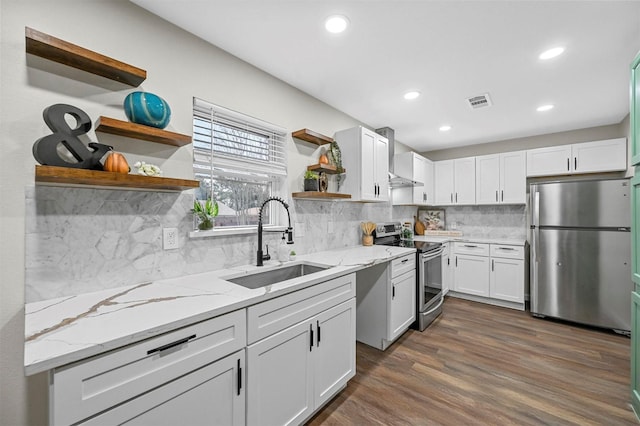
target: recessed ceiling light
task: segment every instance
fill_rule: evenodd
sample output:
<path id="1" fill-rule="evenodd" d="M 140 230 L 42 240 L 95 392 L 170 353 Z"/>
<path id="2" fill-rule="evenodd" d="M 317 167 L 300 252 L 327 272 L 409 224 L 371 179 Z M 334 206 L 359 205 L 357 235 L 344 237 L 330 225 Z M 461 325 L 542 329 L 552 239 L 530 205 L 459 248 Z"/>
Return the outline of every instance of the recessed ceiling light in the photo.
<path id="1" fill-rule="evenodd" d="M 416 91 L 410 91 L 404 94 L 404 99 L 408 100 L 412 100 L 417 98 L 420 96 L 420 92 Z"/>
<path id="2" fill-rule="evenodd" d="M 548 105 L 543 105 L 538 107 L 536 110 L 539 112 L 549 111 L 550 110 L 554 108 L 554 105 L 552 104 L 546 104 Z"/>
<path id="3" fill-rule="evenodd" d="M 346 16 L 340 15 L 334 15 L 327 18 L 325 22 L 325 29 L 329 32 L 335 34 L 341 33 L 345 31 L 349 24 L 349 20 Z"/>
<path id="4" fill-rule="evenodd" d="M 555 57 L 558 56 L 564 52 L 564 47 L 556 47 L 545 51 L 539 55 L 539 59 L 543 60 L 547 60 Z"/>
<path id="5" fill-rule="evenodd" d="M 439 128 L 439 130 L 442 132 L 446 132 L 450 130 L 451 130 L 451 126 L 447 125 L 444 125 Z"/>

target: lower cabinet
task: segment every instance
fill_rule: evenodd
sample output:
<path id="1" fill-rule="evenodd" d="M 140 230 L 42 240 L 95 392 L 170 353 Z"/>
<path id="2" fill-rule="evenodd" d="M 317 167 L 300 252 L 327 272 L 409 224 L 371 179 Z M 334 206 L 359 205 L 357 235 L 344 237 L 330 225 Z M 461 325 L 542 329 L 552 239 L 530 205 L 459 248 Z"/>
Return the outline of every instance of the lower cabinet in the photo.
<path id="1" fill-rule="evenodd" d="M 386 263 L 372 266 L 357 272 L 358 285 L 356 289 L 357 310 L 356 331 L 356 340 L 376 348 L 384 350 L 406 331 L 416 318 L 416 254 L 410 254 Z"/>
<path id="2" fill-rule="evenodd" d="M 345 302 L 262 340 L 248 347 L 247 354 L 249 368 L 247 383 L 247 424 L 252 425 L 279 425 L 300 424 L 339 391 L 355 373 L 355 298 Z"/>
<path id="3" fill-rule="evenodd" d="M 181 425 L 222 425 L 239 426 L 245 424 L 245 392 L 242 378 L 245 362 L 245 349 L 192 372 L 101 414 L 81 423 L 83 425 L 145 425 L 170 426 Z"/>
<path id="4" fill-rule="evenodd" d="M 52 370 L 50 374 L 50 424 L 63 425 L 80 423 L 91 424 L 153 424 L 164 425 L 187 424 L 210 424 L 211 419 L 220 419 L 220 424 L 244 424 L 245 401 L 241 370 L 244 366 L 246 339 L 246 309 L 239 310 L 198 323 L 116 350 Z"/>
<path id="5" fill-rule="evenodd" d="M 631 392 L 631 402 L 637 416 L 640 413 L 640 339 L 638 334 L 640 330 L 640 293 L 637 292 L 638 288 L 638 284 L 635 284 L 636 291 L 632 292 L 631 302 L 632 306 L 631 313 Z"/>
<path id="6" fill-rule="evenodd" d="M 525 247 L 505 244 L 467 243 L 455 242 L 453 247 L 454 277 L 454 290 L 457 296 L 522 310 L 524 309 L 524 295 L 526 271 L 525 256 Z"/>
<path id="7" fill-rule="evenodd" d="M 456 254 L 455 259 L 455 285 L 454 287 L 457 292 L 487 297 L 489 296 L 489 258 L 479 256 L 460 254 Z"/>
<path id="8" fill-rule="evenodd" d="M 252 306 L 247 309 L 248 324 L 247 371 L 247 425 L 299 425 L 338 392 L 355 374 L 356 309 L 355 294 L 356 274 L 350 274 Z"/>

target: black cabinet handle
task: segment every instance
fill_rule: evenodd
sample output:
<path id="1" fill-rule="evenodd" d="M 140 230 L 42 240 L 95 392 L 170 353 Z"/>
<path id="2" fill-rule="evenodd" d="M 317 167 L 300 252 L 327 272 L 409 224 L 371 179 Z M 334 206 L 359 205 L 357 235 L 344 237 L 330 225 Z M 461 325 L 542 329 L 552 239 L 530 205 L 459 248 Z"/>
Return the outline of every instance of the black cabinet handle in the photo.
<path id="1" fill-rule="evenodd" d="M 314 338 L 314 334 L 312 324 L 310 324 L 310 353 L 312 350 Z"/>
<path id="2" fill-rule="evenodd" d="M 574 157 L 574 170 L 577 171 L 577 157 Z"/>
<path id="3" fill-rule="evenodd" d="M 192 335 L 184 338 L 174 342 L 147 351 L 147 354 L 150 355 L 154 353 L 163 351 L 183 344 L 186 343 L 191 340 L 196 338 L 195 334 Z"/>
<path id="4" fill-rule="evenodd" d="M 492 263 L 491 270 L 494 271 L 494 261 L 492 258 Z"/>
<path id="5" fill-rule="evenodd" d="M 451 198 L 450 196 L 451 200 L 451 203 L 453 203 L 453 193 L 450 194 Z"/>
<path id="6" fill-rule="evenodd" d="M 567 171 L 570 171 L 570 160 L 571 159 L 567 158 Z"/>
<path id="7" fill-rule="evenodd" d="M 498 190 L 496 190 L 496 195 L 495 193 L 496 197 L 496 203 L 498 200 Z"/>
<path id="8" fill-rule="evenodd" d="M 242 386 L 242 369 L 240 363 L 241 362 L 239 358 L 237 361 L 237 369 L 238 367 L 237 378 L 238 383 L 237 390 L 237 395 L 240 395 Z"/>
<path id="9" fill-rule="evenodd" d="M 321 340 L 321 328 L 318 320 L 317 322 L 317 344 L 318 348 Z"/>
<path id="10" fill-rule="evenodd" d="M 477 245 L 465 244 L 464 243 L 464 247 L 472 248 L 476 248 L 478 247 Z"/>
<path id="11" fill-rule="evenodd" d="M 458 259 L 456 255 L 455 265 L 457 268 L 458 264 Z"/>
<path id="12" fill-rule="evenodd" d="M 392 288 L 392 299 L 395 298 L 395 285 L 393 285 Z"/>
<path id="13" fill-rule="evenodd" d="M 401 263 L 405 263 L 409 261 L 409 259 L 405 259 L 401 261 Z"/>
<path id="14" fill-rule="evenodd" d="M 450 258 L 447 258 L 447 265 L 450 265 Z"/>
<path id="15" fill-rule="evenodd" d="M 455 196 L 455 201 L 457 204 L 458 200 L 458 195 L 456 191 Z"/>
<path id="16" fill-rule="evenodd" d="M 501 190 L 501 201 L 504 201 L 504 190 Z"/>

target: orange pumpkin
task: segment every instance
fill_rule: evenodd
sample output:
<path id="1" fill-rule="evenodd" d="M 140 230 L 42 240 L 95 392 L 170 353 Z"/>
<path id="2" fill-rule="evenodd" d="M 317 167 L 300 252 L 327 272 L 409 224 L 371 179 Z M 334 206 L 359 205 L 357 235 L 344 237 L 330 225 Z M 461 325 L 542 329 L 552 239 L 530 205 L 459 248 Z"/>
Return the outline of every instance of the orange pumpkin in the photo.
<path id="1" fill-rule="evenodd" d="M 107 158 L 103 167 L 104 170 L 107 171 L 121 173 L 126 174 L 130 172 L 130 168 L 123 154 L 116 152 L 112 152 Z"/>

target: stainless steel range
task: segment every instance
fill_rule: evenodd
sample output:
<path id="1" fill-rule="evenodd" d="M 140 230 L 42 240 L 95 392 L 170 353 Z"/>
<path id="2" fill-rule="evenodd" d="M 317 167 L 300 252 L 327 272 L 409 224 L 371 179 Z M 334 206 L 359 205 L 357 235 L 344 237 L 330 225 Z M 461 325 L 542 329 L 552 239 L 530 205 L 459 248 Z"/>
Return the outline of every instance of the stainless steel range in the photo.
<path id="1" fill-rule="evenodd" d="M 416 249 L 417 263 L 416 279 L 417 303 L 417 328 L 422 332 L 442 311 L 443 296 L 442 285 L 442 271 L 441 258 L 443 250 L 442 244 L 401 239 L 401 232 L 402 228 L 400 222 L 378 223 L 374 234 L 374 244 L 404 247 Z"/>

